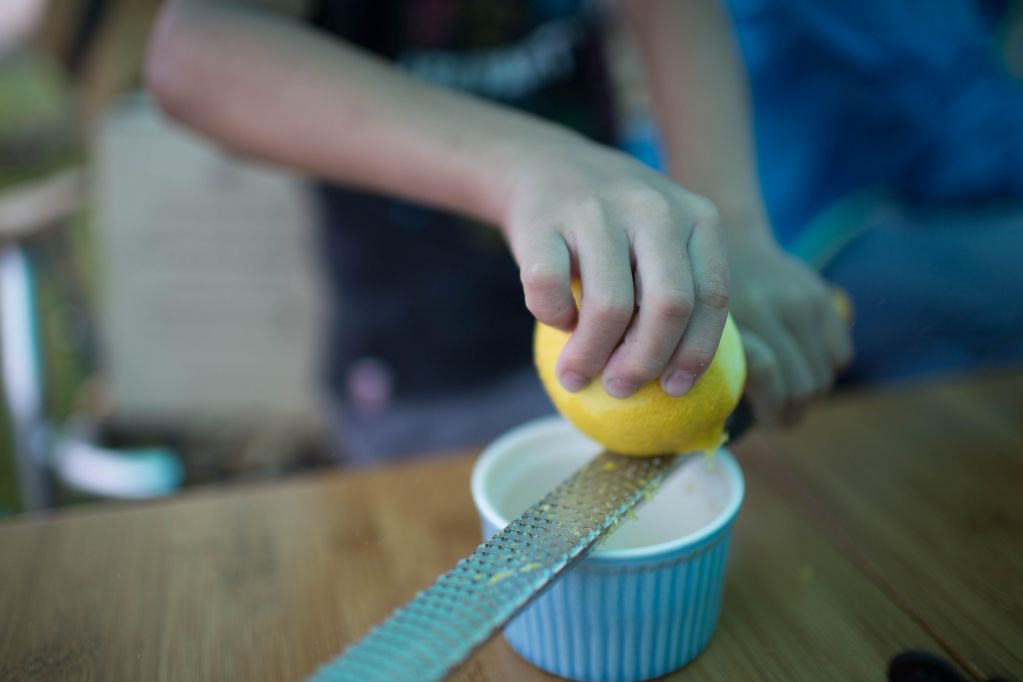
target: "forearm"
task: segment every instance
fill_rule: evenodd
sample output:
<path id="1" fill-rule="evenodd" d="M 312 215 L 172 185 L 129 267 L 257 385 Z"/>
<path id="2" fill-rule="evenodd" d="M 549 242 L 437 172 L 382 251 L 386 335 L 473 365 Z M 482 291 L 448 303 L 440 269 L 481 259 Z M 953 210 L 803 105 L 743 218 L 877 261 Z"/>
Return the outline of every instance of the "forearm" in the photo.
<path id="1" fill-rule="evenodd" d="M 178 0 L 163 14 L 151 53 L 149 83 L 166 110 L 185 123 L 242 152 L 324 177 L 472 215 L 500 226 L 520 270 L 526 304 L 540 322 L 572 333 L 559 359 L 558 374 L 566 389 L 579 391 L 600 375 L 609 393 L 622 398 L 658 377 L 670 395 L 684 395 L 712 361 L 727 316 L 727 259 L 710 203 L 615 150 L 590 142 L 560 126 L 420 82 L 359 51 L 322 38 L 279 15 L 224 7 L 210 9 Z M 646 288 L 642 306 L 637 306 L 636 280 L 641 276 Z M 576 304 L 569 284 L 578 277 L 582 299 Z M 279 0 L 234 0 L 252 4 Z M 630 343 L 621 343 L 629 328 Z"/>
<path id="2" fill-rule="evenodd" d="M 747 90 L 744 74 L 727 16 L 716 0 L 621 0 L 622 11 L 636 36 L 672 176 L 683 185 L 711 199 L 721 213 L 723 225 L 733 239 L 770 239 L 770 231 L 759 189 L 751 131 Z"/>
<path id="3" fill-rule="evenodd" d="M 338 182 L 350 184 L 470 215 L 496 224 L 503 221 L 510 174 L 526 155 L 550 151 L 578 139 L 569 131 L 513 111 L 432 86 L 404 74 L 384 62 L 283 18 L 251 11 L 180 2 L 163 11 L 150 52 L 148 82 L 159 102 L 172 116 L 239 152 Z"/>

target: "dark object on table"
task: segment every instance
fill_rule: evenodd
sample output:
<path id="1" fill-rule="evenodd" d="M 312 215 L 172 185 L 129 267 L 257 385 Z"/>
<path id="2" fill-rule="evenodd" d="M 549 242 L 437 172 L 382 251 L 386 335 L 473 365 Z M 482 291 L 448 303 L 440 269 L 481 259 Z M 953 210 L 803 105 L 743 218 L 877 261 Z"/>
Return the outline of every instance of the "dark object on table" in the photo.
<path id="1" fill-rule="evenodd" d="M 968 678 L 960 673 L 956 667 L 949 661 L 937 655 L 922 651 L 905 651 L 893 657 L 889 663 L 888 672 L 888 682 L 969 682 Z M 988 678 L 987 682 L 1011 682 L 1005 678 L 996 677 Z"/>

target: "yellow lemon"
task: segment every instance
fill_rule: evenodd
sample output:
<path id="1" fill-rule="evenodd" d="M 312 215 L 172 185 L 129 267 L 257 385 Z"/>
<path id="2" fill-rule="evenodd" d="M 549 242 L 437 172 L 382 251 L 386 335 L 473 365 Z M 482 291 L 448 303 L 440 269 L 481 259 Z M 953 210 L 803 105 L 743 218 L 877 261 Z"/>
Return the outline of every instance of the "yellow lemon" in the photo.
<path id="1" fill-rule="evenodd" d="M 597 378 L 579 393 L 572 393 L 563 388 L 556 377 L 555 364 L 570 335 L 560 330 L 538 323 L 534 334 L 534 360 L 544 387 L 561 414 L 583 433 L 608 449 L 622 454 L 648 456 L 669 453 L 704 451 L 715 448 L 725 441 L 724 423 L 739 401 L 744 386 L 746 370 L 744 351 L 738 330 L 729 315 L 718 349 L 709 368 L 684 397 L 673 397 L 664 393 L 658 380 L 648 383 L 627 399 L 617 399 L 608 394 Z"/>

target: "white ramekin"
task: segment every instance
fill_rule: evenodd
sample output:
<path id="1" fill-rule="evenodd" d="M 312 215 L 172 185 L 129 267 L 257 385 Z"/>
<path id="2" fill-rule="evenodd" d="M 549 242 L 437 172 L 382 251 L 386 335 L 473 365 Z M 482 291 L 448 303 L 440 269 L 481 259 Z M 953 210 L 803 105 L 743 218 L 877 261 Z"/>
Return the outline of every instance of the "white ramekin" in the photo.
<path id="1" fill-rule="evenodd" d="M 654 678 L 676 670 L 695 658 L 707 645 L 715 629 L 720 609 L 731 528 L 744 496 L 744 480 L 732 454 L 722 449 L 704 466 L 722 468 L 718 473 L 726 483 L 726 495 L 712 519 L 697 529 L 680 529 L 679 536 L 657 544 L 621 549 L 597 549 L 558 580 L 505 628 L 504 635 L 511 647 L 532 664 L 555 675 L 590 682 L 629 682 Z M 484 538 L 488 538 L 513 520 L 500 509 L 511 494 L 520 501 L 516 514 L 554 488 L 587 455 L 596 455 L 600 448 L 559 417 L 549 417 L 527 423 L 498 438 L 481 455 L 472 472 L 472 495 L 481 517 Z M 508 486 L 529 478 L 529 490 L 510 491 Z"/>

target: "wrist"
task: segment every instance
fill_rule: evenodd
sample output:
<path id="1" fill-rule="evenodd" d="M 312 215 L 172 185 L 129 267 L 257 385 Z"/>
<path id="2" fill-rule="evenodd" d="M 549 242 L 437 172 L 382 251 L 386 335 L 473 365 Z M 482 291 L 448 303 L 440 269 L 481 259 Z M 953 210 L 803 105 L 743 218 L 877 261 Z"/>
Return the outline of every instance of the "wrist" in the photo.
<path id="1" fill-rule="evenodd" d="M 769 249 L 778 249 L 778 244 L 766 214 L 762 209 L 738 209 L 718 205 L 722 229 L 730 246 Z"/>
<path id="2" fill-rule="evenodd" d="M 514 220 L 517 209 L 518 200 L 529 187 L 561 185 L 568 183 L 584 161 L 585 157 L 602 147 L 570 129 L 554 125 L 546 125 L 538 130 L 531 130 L 528 135 L 508 136 L 512 143 L 501 161 L 500 179 L 495 204 L 498 208 L 497 224 L 503 228 Z"/>
<path id="3" fill-rule="evenodd" d="M 726 241 L 726 249 L 729 260 L 735 268 L 745 268 L 746 264 L 760 262 L 766 259 L 772 259 L 783 251 L 768 227 L 761 223 L 741 222 L 728 222 L 722 221 L 722 225 Z"/>
<path id="4" fill-rule="evenodd" d="M 696 177 L 686 178 L 682 173 L 672 172 L 672 178 L 685 188 L 694 191 L 712 201 L 717 210 L 722 230 L 730 244 L 743 244 L 766 247 L 777 245 L 767 212 L 758 192 L 754 189 L 745 189 L 745 182 L 731 183 L 721 180 L 711 181 L 706 178 Z"/>

